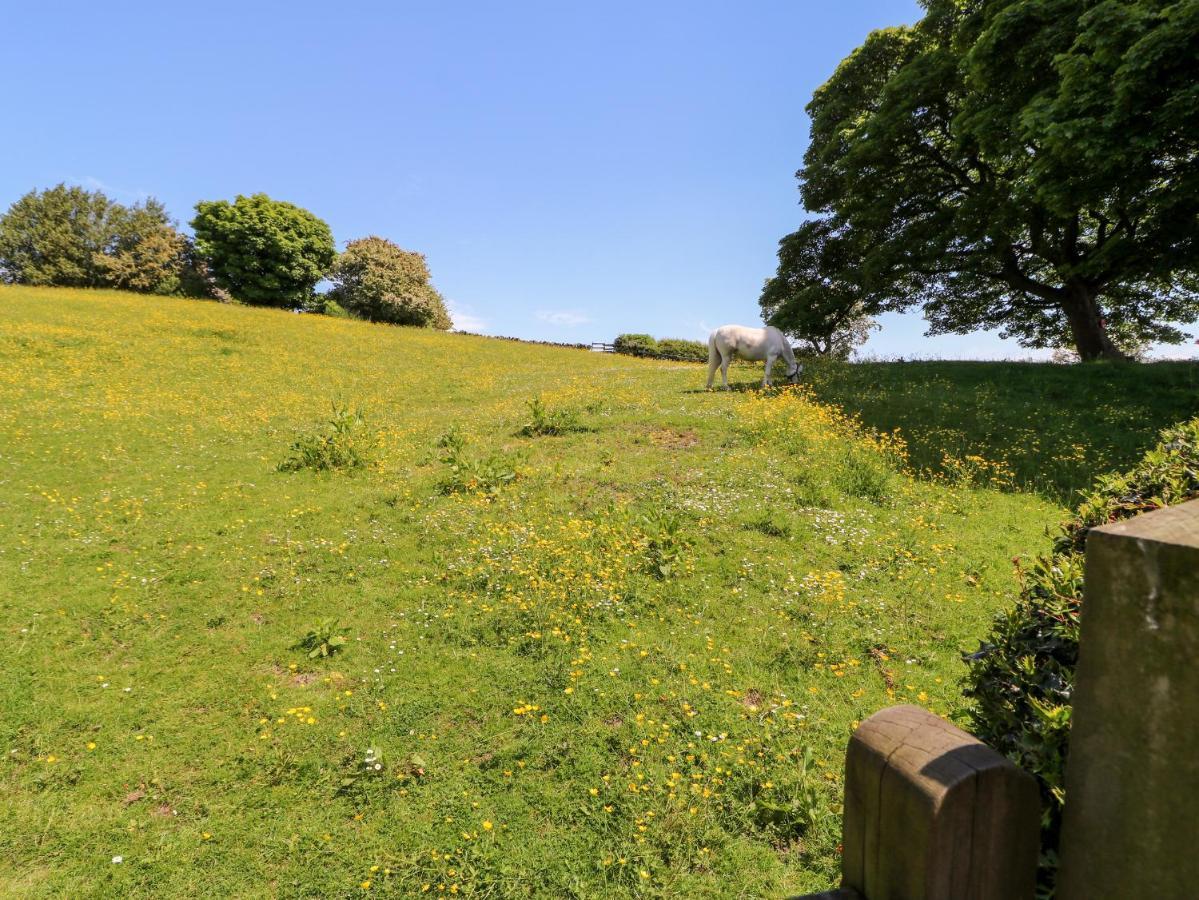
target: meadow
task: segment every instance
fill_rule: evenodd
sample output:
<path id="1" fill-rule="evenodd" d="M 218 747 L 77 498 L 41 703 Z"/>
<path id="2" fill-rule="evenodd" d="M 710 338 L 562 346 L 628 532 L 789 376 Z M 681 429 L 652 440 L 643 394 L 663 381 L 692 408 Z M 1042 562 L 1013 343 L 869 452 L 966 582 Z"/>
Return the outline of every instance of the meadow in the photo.
<path id="1" fill-rule="evenodd" d="M 704 393 L 704 368 L 265 310 L 127 294 L 0 287 L 0 625 L 3 635 L 0 893 L 19 897 L 206 896 L 782 896 L 835 883 L 842 748 L 855 723 L 885 705 L 912 701 L 949 716 L 960 714 L 961 661 L 1017 587 L 1012 559 L 1044 550 L 1063 509 L 1052 492 L 1019 490 L 1012 463 L 967 442 L 961 459 L 914 464 L 902 433 L 867 426 L 829 402 L 831 370 L 810 388 Z M 1104 447 L 1153 441 L 1142 419 Z"/>

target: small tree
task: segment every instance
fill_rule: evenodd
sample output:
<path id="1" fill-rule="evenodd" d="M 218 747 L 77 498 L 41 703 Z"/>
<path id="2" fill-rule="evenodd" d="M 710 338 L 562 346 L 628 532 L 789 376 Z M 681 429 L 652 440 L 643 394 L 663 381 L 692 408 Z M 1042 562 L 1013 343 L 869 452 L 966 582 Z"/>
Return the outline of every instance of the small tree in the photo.
<path id="1" fill-rule="evenodd" d="M 345 252 L 339 256 L 329 275 L 335 285 L 328 298 L 355 315 L 373 321 L 446 330 L 453 326 L 443 299 L 430 283 L 430 274 L 423 254 L 404 250 L 391 241 L 376 235 L 348 242 Z"/>
<path id="2" fill-rule="evenodd" d="M 765 321 L 801 342 L 801 349 L 816 355 L 846 360 L 878 325 L 865 313 L 869 293 L 862 287 L 863 275 L 855 264 L 861 258 L 848 231 L 837 228 L 831 220 L 812 220 L 780 241 L 778 273 L 766 282 L 759 301 Z"/>
<path id="3" fill-rule="evenodd" d="M 231 205 L 228 201 L 202 201 L 196 205 L 196 215 L 190 224 L 195 231 L 197 249 L 205 257 L 216 284 L 238 300 L 252 304 L 290 308 L 303 306 L 310 300 L 315 286 L 326 274 L 336 255 L 331 231 L 326 223 L 309 212 L 290 203 L 273 200 L 263 192 L 247 197 L 239 194 Z"/>

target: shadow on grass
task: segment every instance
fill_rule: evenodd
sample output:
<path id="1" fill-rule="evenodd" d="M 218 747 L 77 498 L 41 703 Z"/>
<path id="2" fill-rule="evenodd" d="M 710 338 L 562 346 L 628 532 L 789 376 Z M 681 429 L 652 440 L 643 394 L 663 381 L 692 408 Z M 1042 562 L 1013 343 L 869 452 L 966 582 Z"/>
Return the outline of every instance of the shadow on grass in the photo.
<path id="1" fill-rule="evenodd" d="M 1199 414 L 1199 361 L 1069 365 L 1031 363 L 932 361 L 848 364 L 816 362 L 804 374 L 819 399 L 836 404 L 859 416 L 865 425 L 885 432 L 898 428 L 908 443 L 912 467 L 949 477 L 976 479 L 995 486 L 1035 492 L 1067 506 L 1102 473 L 1129 467 L 1155 443 L 1160 429 Z"/>

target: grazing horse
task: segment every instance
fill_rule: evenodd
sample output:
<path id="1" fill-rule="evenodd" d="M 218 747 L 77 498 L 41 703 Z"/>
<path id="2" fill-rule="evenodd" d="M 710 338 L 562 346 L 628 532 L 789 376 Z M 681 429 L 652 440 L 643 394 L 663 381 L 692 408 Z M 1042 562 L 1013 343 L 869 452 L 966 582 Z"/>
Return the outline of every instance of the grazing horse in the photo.
<path id="1" fill-rule="evenodd" d="M 737 325 L 724 325 L 713 331 L 709 338 L 709 363 L 707 389 L 711 390 L 716 368 L 720 366 L 724 390 L 729 388 L 727 376 L 728 367 L 735 354 L 746 360 L 765 360 L 764 388 L 771 385 L 771 371 L 774 363 L 781 356 L 788 366 L 787 376 L 789 383 L 796 384 L 803 369 L 796 361 L 789 343 L 781 331 L 773 326 L 754 328 Z"/>

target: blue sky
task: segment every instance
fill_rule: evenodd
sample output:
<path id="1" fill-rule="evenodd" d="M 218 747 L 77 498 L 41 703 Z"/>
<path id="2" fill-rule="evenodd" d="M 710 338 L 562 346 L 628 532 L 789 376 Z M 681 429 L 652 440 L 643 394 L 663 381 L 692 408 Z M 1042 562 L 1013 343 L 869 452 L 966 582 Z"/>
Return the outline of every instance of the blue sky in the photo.
<path id="1" fill-rule="evenodd" d="M 698 339 L 723 322 L 759 323 L 759 288 L 775 267 L 776 242 L 803 219 L 794 175 L 807 143 L 806 101 L 871 28 L 913 21 L 921 14 L 913 0 L 844 0 L 840 2 L 468 3 L 241 3 L 30 3 L 9 5 L 0 42 L 0 83 L 6 84 L 6 139 L 0 143 L 0 209 L 30 189 L 64 181 L 98 188 L 125 202 L 153 194 L 184 224 L 197 201 L 260 192 L 304 206 L 329 222 L 339 242 L 374 233 L 424 253 L 460 328 L 564 342 L 608 340 L 624 330 Z M 920 316 L 888 316 L 865 350 L 878 355 L 965 357 L 1028 356 L 1028 352 L 988 334 L 924 339 Z"/>

